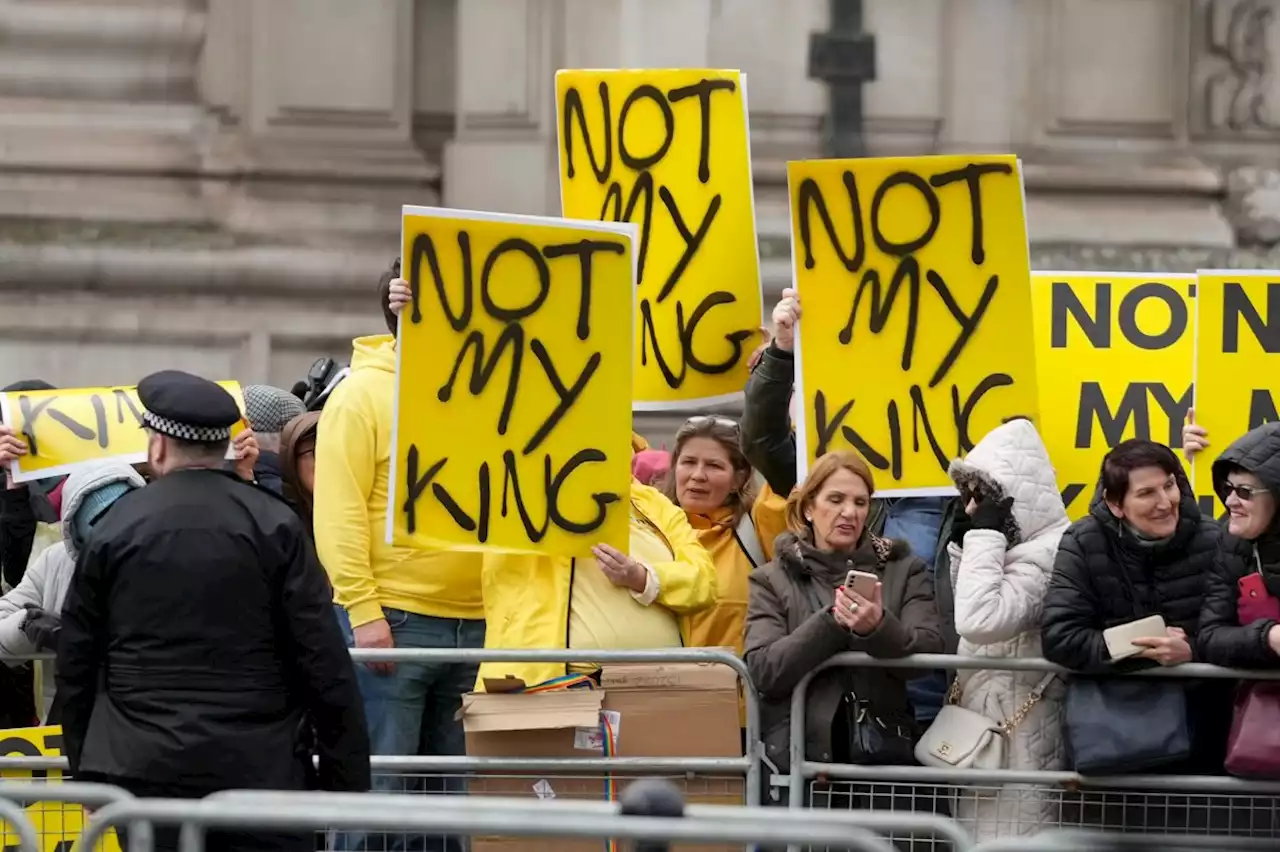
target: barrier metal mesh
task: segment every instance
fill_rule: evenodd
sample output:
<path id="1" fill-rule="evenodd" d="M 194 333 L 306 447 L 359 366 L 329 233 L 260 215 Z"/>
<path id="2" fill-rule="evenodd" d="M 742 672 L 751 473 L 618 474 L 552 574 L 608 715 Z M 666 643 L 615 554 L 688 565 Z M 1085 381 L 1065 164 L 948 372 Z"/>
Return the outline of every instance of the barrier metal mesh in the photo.
<path id="1" fill-rule="evenodd" d="M 978 843 L 1004 837 L 1024 836 L 1062 829 L 1084 829 L 1126 834 L 1205 836 L 1207 849 L 1213 846 L 1213 838 L 1225 836 L 1255 840 L 1258 848 L 1275 849 L 1280 842 L 1280 798 L 1262 795 L 1210 793 L 1182 793 L 1111 790 L 1072 791 L 1052 786 L 1013 785 L 991 786 L 852 781 L 819 779 L 809 783 L 807 805 L 816 809 L 839 810 L 887 809 L 941 814 L 952 818 Z M 946 848 L 947 844 L 920 837 L 890 835 L 897 846 L 922 851 Z"/>

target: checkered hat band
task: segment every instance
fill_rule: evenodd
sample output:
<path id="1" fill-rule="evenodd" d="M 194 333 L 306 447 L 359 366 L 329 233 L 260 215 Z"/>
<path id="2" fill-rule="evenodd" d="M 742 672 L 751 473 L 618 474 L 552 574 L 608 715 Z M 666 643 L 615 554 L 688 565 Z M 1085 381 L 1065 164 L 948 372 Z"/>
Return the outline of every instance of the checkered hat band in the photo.
<path id="1" fill-rule="evenodd" d="M 189 442 L 208 443 L 229 440 L 231 432 L 230 427 L 198 427 L 184 424 L 145 411 L 143 419 L 146 426 L 156 432 L 173 438 Z"/>

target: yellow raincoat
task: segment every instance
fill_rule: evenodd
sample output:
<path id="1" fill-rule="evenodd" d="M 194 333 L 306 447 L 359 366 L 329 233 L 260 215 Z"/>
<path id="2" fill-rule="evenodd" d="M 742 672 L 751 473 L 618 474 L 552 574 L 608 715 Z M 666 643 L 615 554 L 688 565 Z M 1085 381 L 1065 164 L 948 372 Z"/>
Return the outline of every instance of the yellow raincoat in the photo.
<path id="1" fill-rule="evenodd" d="M 569 648 L 569 629 L 574 575 L 580 564 L 598 571 L 591 560 L 528 555 L 486 554 L 483 561 L 482 582 L 486 616 L 486 648 L 561 649 Z M 683 511 L 655 489 L 632 480 L 630 499 L 632 516 L 656 528 L 671 546 L 672 560 L 650 565 L 659 580 L 660 590 L 652 606 L 663 606 L 677 617 L 708 608 L 717 601 L 716 568 L 704 547 L 700 544 Z M 478 689 L 483 690 L 483 679 L 513 676 L 533 685 L 567 674 L 566 664 L 485 663 L 480 667 Z M 691 645 L 686 633 L 683 644 Z"/>

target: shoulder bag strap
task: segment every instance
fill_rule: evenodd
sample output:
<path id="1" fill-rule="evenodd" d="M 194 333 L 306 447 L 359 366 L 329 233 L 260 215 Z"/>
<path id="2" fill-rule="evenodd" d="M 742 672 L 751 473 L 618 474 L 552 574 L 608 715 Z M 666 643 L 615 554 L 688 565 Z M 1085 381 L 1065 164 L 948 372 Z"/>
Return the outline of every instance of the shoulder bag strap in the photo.
<path id="1" fill-rule="evenodd" d="M 749 513 L 744 512 L 734 531 L 735 538 L 740 548 L 752 563 L 753 567 L 757 568 L 763 565 L 768 561 L 765 557 L 754 523 Z"/>

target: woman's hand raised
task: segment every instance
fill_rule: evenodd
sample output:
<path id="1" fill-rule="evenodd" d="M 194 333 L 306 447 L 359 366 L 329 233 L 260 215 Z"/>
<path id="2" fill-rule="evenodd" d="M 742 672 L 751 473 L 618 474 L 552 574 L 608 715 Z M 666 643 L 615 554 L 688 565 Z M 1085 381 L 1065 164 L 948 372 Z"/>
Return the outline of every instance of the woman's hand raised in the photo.
<path id="1" fill-rule="evenodd" d="M 837 587 L 833 614 L 838 624 L 861 636 L 869 635 L 878 627 L 883 619 L 882 592 L 882 583 L 877 583 L 871 598 L 865 598 L 852 589 L 846 586 Z"/>

